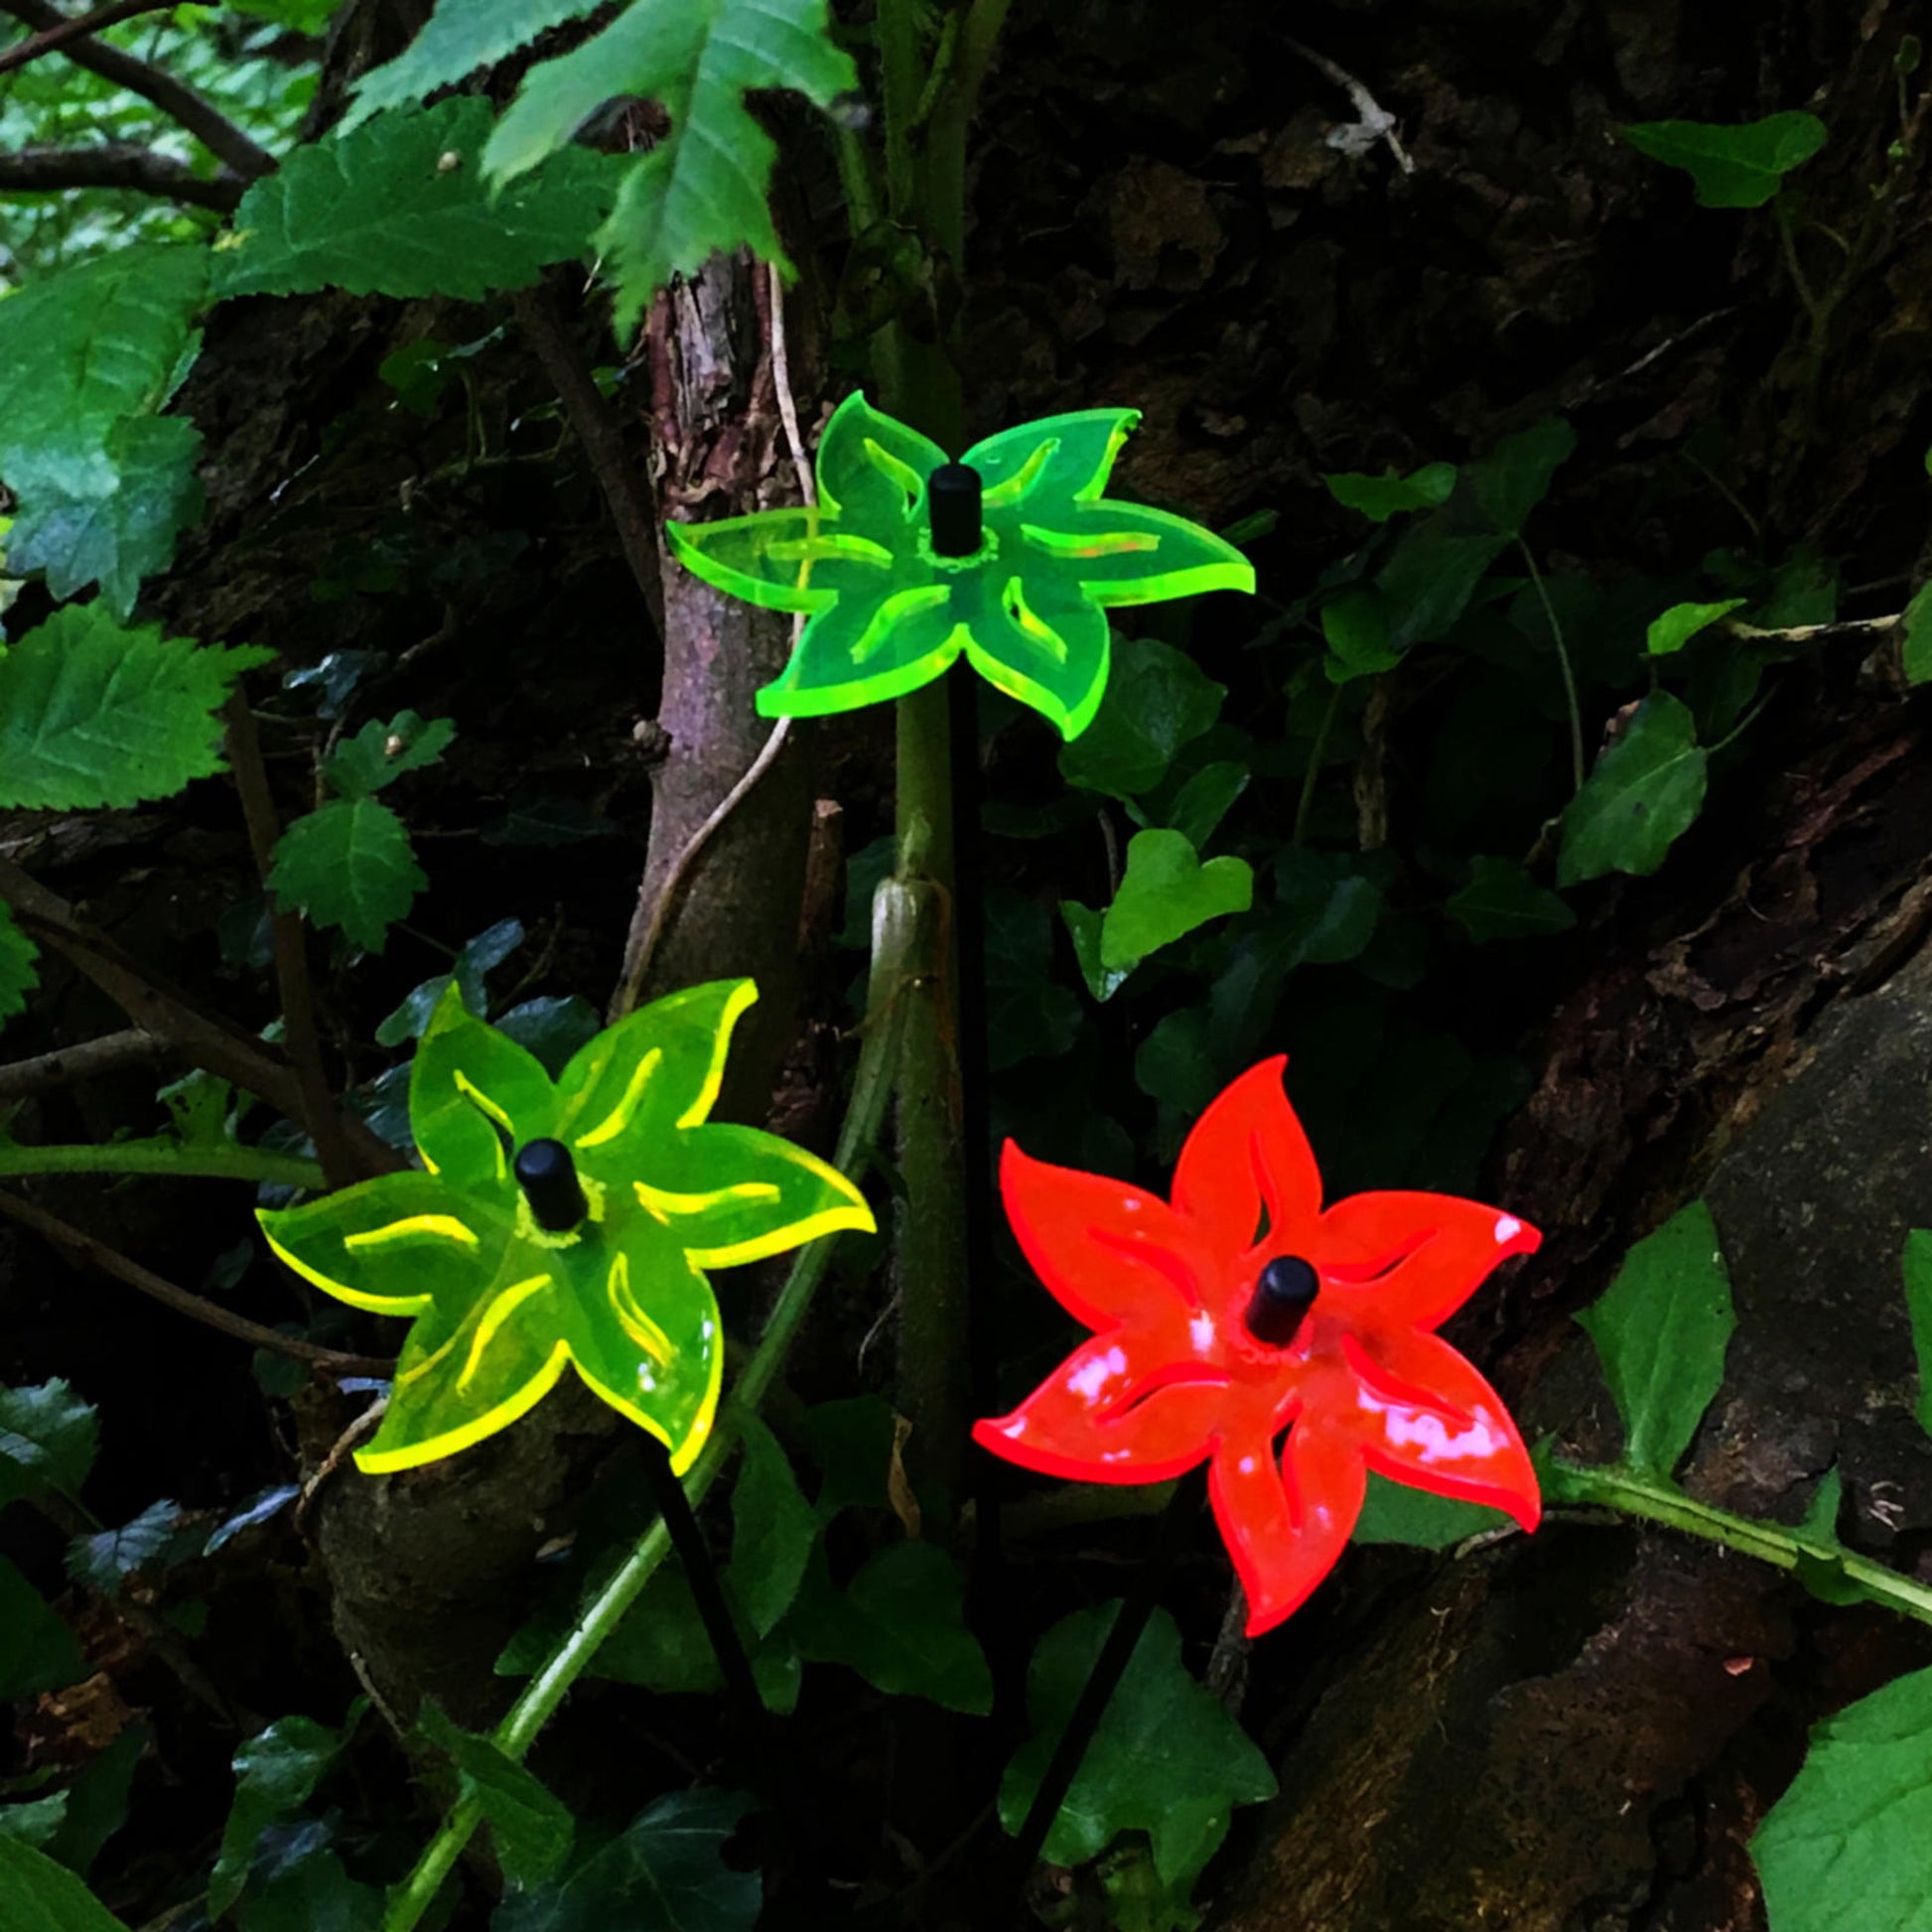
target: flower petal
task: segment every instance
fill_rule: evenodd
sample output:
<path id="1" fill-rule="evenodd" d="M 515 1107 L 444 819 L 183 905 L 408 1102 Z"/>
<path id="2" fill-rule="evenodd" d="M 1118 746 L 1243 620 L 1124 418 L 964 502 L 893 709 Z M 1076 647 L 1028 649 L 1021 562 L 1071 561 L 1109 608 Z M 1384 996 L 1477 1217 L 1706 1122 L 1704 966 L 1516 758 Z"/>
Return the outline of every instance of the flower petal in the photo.
<path id="1" fill-rule="evenodd" d="M 1225 1265 L 1256 1247 L 1264 1235 L 1271 1248 L 1298 1254 L 1321 1207 L 1321 1180 L 1312 1151 L 1282 1085 L 1287 1056 L 1276 1056 L 1255 1066 L 1231 1083 L 1206 1109 L 1181 1148 L 1174 1173 L 1173 1198 L 1175 1212 L 1200 1228 Z"/>
<path id="2" fill-rule="evenodd" d="M 1213 1289 L 1212 1259 L 1195 1232 L 1156 1195 L 1116 1179 L 1034 1161 L 1009 1140 L 1002 1158 L 1001 1184 L 1008 1215 L 1024 1253 L 1043 1284 L 1070 1313 L 1094 1331 L 1124 1328 L 1138 1340 L 1154 1344 L 1154 1360 L 1221 1359 L 1213 1322 L 1195 1321 Z"/>
<path id="3" fill-rule="evenodd" d="M 822 508 L 840 516 L 847 530 L 897 548 L 907 531 L 923 522 L 925 486 L 932 471 L 948 462 L 945 451 L 911 427 L 872 406 L 862 392 L 853 392 L 835 409 L 821 438 L 814 468 Z"/>
<path id="4" fill-rule="evenodd" d="M 1437 1494 L 1500 1508 L 1532 1531 L 1541 1517 L 1540 1486 L 1528 1451 L 1502 1401 L 1471 1363 L 1441 1337 L 1399 1325 L 1379 1326 L 1343 1340 L 1343 1354 L 1357 1382 L 1356 1408 L 1345 1418 L 1337 1418 L 1376 1472 Z"/>
<path id="5" fill-rule="evenodd" d="M 818 716 L 851 710 L 907 694 L 945 672 L 964 647 L 967 633 L 952 610 L 953 591 L 915 559 L 914 565 L 865 591 L 843 592 L 834 606 L 810 618 L 781 675 L 757 691 L 756 706 L 762 716 Z"/>
<path id="6" fill-rule="evenodd" d="M 972 666 L 995 687 L 1045 716 L 1069 743 L 1090 725 L 1104 694 L 1112 651 L 1106 613 L 1084 596 L 1072 578 L 1035 570 L 1023 559 L 1009 564 L 1003 555 L 997 564 L 956 586 L 953 603 L 967 624 L 965 653 Z"/>
<path id="7" fill-rule="evenodd" d="M 986 508 L 990 516 L 1012 511 L 1065 513 L 1074 502 L 1099 498 L 1122 447 L 1141 420 L 1141 412 L 1132 409 L 1098 408 L 1031 421 L 997 433 L 972 446 L 961 461 L 981 473 Z"/>
<path id="8" fill-rule="evenodd" d="M 1366 1474 L 1360 1452 L 1349 1443 L 1304 1418 L 1292 1425 L 1279 1464 L 1263 1428 L 1229 1437 L 1217 1448 L 1209 1471 L 1209 1501 L 1248 1597 L 1248 1635 L 1259 1635 L 1280 1623 L 1306 1600 L 1338 1561 L 1358 1520 L 1366 1490 Z"/>
<path id="9" fill-rule="evenodd" d="M 1115 500 L 1103 500 L 1079 505 L 1070 516 L 1029 515 L 1021 527 L 1030 577 L 1059 572 L 1094 604 L 1105 609 L 1158 602 L 1224 589 L 1253 593 L 1255 568 L 1241 552 L 1205 528 L 1173 513 Z"/>
<path id="10" fill-rule="evenodd" d="M 409 1105 L 412 1133 L 429 1169 L 459 1187 L 488 1189 L 509 1184 L 508 1150 L 553 1133 L 555 1090 L 544 1067 L 524 1047 L 469 1013 L 454 982 L 443 994 L 420 1040 L 411 1075 Z"/>
<path id="11" fill-rule="evenodd" d="M 1226 1378 L 1198 1365 L 1164 1363 L 1155 1347 L 1124 1333 L 1110 1333 L 1085 1341 L 1011 1414 L 975 1424 L 973 1439 L 991 1452 L 1025 1467 L 1064 1478 L 1116 1484 L 1164 1481 L 1203 1460 L 1227 1399 Z"/>
<path id="12" fill-rule="evenodd" d="M 1456 1197 L 1420 1192 L 1386 1191 L 1352 1195 L 1324 1211 L 1303 1254 L 1322 1273 L 1324 1291 L 1371 1311 L 1374 1321 L 1434 1329 L 1468 1299 L 1503 1257 L 1535 1251 L 1541 1238 L 1537 1230 L 1495 1208 Z"/>
<path id="13" fill-rule="evenodd" d="M 879 567 L 877 551 L 890 569 L 891 553 L 864 538 L 855 539 L 841 529 L 841 520 L 814 508 L 785 508 L 697 524 L 666 523 L 672 549 L 685 569 L 726 594 L 762 608 L 788 612 L 813 612 L 830 607 L 853 568 Z"/>

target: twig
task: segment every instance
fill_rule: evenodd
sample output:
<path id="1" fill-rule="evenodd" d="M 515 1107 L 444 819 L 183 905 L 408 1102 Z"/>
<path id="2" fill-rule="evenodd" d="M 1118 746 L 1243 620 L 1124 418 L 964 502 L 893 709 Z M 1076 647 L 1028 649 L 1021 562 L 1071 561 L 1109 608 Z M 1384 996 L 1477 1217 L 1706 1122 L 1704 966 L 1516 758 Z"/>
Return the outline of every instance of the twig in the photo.
<path id="1" fill-rule="evenodd" d="M 1580 697 L 1570 652 L 1556 610 L 1534 556 L 1526 541 L 1519 536 L 1516 541 L 1526 564 L 1536 594 L 1541 604 L 1549 626 L 1563 681 L 1570 727 L 1574 790 L 1581 793 L 1586 782 L 1587 764 Z"/>
<path id="2" fill-rule="evenodd" d="M 1380 138 L 1388 147 L 1400 170 L 1406 175 L 1414 173 L 1415 165 L 1396 133 L 1397 119 L 1380 106 L 1363 82 L 1323 55 L 1294 39 L 1287 39 L 1285 45 L 1349 94 L 1357 114 L 1357 121 L 1348 127 L 1329 130 L 1328 144 L 1349 155 L 1360 154 L 1373 140 Z"/>
<path id="3" fill-rule="evenodd" d="M 22 1099 L 142 1064 L 168 1053 L 168 1043 L 137 1028 L 121 1031 L 0 1067 L 0 1102 Z"/>
<path id="4" fill-rule="evenodd" d="M 387 1412 L 389 1398 L 386 1393 L 376 1397 L 341 1434 L 315 1471 L 303 1484 L 292 1515 L 293 1526 L 301 1533 L 317 1495 L 328 1480 L 349 1457 L 356 1446 L 374 1432 Z"/>
<path id="5" fill-rule="evenodd" d="M 777 405 L 803 504 L 816 508 L 818 501 L 813 468 L 805 450 L 789 375 L 787 338 L 784 320 L 782 276 L 775 263 L 768 267 L 771 369 Z"/>
<path id="6" fill-rule="evenodd" d="M 1904 622 L 1904 612 L 1878 618 L 1837 621 L 1789 627 L 1762 628 L 1738 621 L 1725 621 L 1722 627 L 1731 634 L 1752 642 L 1799 643 L 1860 637 L 1882 637 Z"/>
<path id="7" fill-rule="evenodd" d="M 69 60 L 149 101 L 191 133 L 241 177 L 252 180 L 275 171 L 277 160 L 198 92 L 171 75 L 117 48 L 82 34 L 67 42 L 62 50 Z M 43 35 L 77 25 L 47 0 L 0 0 L 0 12 L 14 17 Z"/>
<path id="8" fill-rule="evenodd" d="M 226 213 L 238 206 L 247 184 L 226 168 L 212 178 L 201 177 L 187 164 L 133 143 L 112 142 L 78 147 L 33 146 L 0 156 L 0 191 L 28 193 L 69 189 L 123 189 Z"/>
<path id="9" fill-rule="evenodd" d="M 237 1314 L 159 1276 L 122 1253 L 8 1190 L 0 1189 L 0 1212 L 32 1228 L 50 1242 L 190 1318 L 248 1343 L 336 1376 L 389 1377 L 394 1371 L 394 1361 L 337 1351 L 281 1332 Z"/>
<path id="10" fill-rule="evenodd" d="M 317 1189 L 326 1183 L 319 1164 L 301 1157 L 231 1142 L 191 1145 L 169 1135 L 152 1138 L 101 1143 L 32 1145 L 0 1141 L 0 1175 L 63 1173 L 141 1175 L 173 1179 L 217 1178 Z"/>
<path id="11" fill-rule="evenodd" d="M 116 0 L 116 4 L 107 5 L 85 15 L 67 20 L 0 52 L 0 74 L 16 69 L 75 39 L 96 33 L 141 15 L 171 10 L 178 0 Z"/>

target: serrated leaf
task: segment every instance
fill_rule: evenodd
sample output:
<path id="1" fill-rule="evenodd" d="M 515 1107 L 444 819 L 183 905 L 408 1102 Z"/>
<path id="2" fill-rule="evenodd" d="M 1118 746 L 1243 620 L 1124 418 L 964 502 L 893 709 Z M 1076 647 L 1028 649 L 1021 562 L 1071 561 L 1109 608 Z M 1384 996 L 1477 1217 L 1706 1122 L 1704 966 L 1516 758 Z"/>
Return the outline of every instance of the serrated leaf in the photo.
<path id="1" fill-rule="evenodd" d="M 742 1426 L 743 1460 L 733 1495 L 734 1538 L 731 1559 L 722 1579 L 725 1589 L 759 1637 L 768 1636 L 795 1598 L 818 1535 L 818 1518 L 797 1484 L 787 1456 L 768 1427 L 754 1415 L 746 1417 Z"/>
<path id="2" fill-rule="evenodd" d="M 1059 770 L 1069 784 L 1126 799 L 1151 790 L 1163 780 L 1178 752 L 1216 723 L 1227 688 L 1208 678 L 1186 654 L 1152 639 L 1116 637 L 1106 692 L 1089 730 L 1059 751 Z"/>
<path id="3" fill-rule="evenodd" d="M 1814 1727 L 1804 1765 L 1750 1842 L 1774 1932 L 1924 1932 L 1932 1886 L 1932 1778 L 1927 1775 L 1924 1738 L 1932 1727 L 1932 1670 L 1920 1670 L 1891 1683 Z"/>
<path id="4" fill-rule="evenodd" d="M 1130 843 L 1121 886 L 1103 920 L 1100 955 L 1103 968 L 1127 970 L 1150 954 L 1215 918 L 1249 909 L 1253 899 L 1253 871 L 1245 860 L 1224 856 L 1202 864 L 1189 841 L 1179 832 L 1158 827 L 1138 833 Z"/>
<path id="5" fill-rule="evenodd" d="M 1516 861 L 1493 857 L 1472 858 L 1470 881 L 1448 900 L 1445 908 L 1474 943 L 1546 935 L 1574 928 L 1577 916 L 1560 896 L 1537 884 L 1526 868 Z"/>
<path id="6" fill-rule="evenodd" d="M 1646 650 L 1652 657 L 1677 653 L 1694 636 L 1746 603 L 1747 599 L 1735 598 L 1712 603 L 1681 603 L 1671 607 L 1649 623 L 1646 636 Z"/>
<path id="7" fill-rule="evenodd" d="M 352 102 L 343 121 L 345 129 L 352 128 L 378 110 L 414 102 L 494 65 L 554 28 L 597 12 L 607 0 L 439 0 L 432 17 L 401 55 L 369 71 L 356 83 Z"/>
<path id="8" fill-rule="evenodd" d="M 1567 887 L 1619 871 L 1643 877 L 1658 871 L 1674 841 L 1694 822 L 1703 807 L 1708 775 L 1708 755 L 1696 742 L 1695 720 L 1688 706 L 1661 690 L 1642 700 L 1620 739 L 1602 755 L 1584 786 L 1563 811 L 1558 884 Z"/>
<path id="9" fill-rule="evenodd" d="M 446 718 L 426 722 L 414 710 L 405 710 L 389 721 L 371 721 L 352 737 L 343 740 L 322 767 L 325 780 L 338 795 L 351 799 L 368 798 L 397 777 L 436 762 L 456 735 L 453 722 Z"/>
<path id="10" fill-rule="evenodd" d="M 25 1011 L 26 996 L 39 985 L 38 949 L 33 941 L 16 923 L 9 908 L 0 901 L 0 1023 Z"/>
<path id="11" fill-rule="evenodd" d="M 1932 1435 L 1932 1231 L 1914 1230 L 1907 1234 L 1902 1257 L 1904 1287 L 1921 1390 L 1914 1413 L 1922 1429 Z"/>
<path id="12" fill-rule="evenodd" d="M 858 84 L 853 61 L 830 39 L 826 0 L 635 0 L 625 12 L 582 48 L 532 69 L 489 141 L 484 167 L 499 184 L 542 164 L 607 100 L 625 93 L 659 101 L 671 124 L 649 153 L 630 162 L 599 244 L 617 275 L 616 322 L 621 335 L 673 273 L 693 273 L 715 254 L 747 246 L 762 259 L 786 265 L 766 199 L 776 145 L 745 105 L 750 89 L 789 89 L 825 107 Z"/>
<path id="13" fill-rule="evenodd" d="M 53 1380 L 37 1386 L 0 1389 L 0 1506 L 22 1496 L 57 1492 L 76 1501 L 97 1453 L 99 1426 L 95 1407 L 79 1398 L 65 1381 Z"/>
<path id="14" fill-rule="evenodd" d="M 219 712 L 237 675 L 271 655 L 259 649 L 201 646 L 183 639 L 164 639 L 159 624 L 122 629 L 99 604 L 64 607 L 0 654 L 0 804 L 28 808 L 118 808 L 172 795 L 194 779 L 221 771 Z"/>
<path id="15" fill-rule="evenodd" d="M 328 288 L 400 297 L 453 296 L 471 300 L 535 283 L 545 266 L 588 253 L 594 231 L 612 210 L 623 163 L 580 148 L 557 154 L 523 179 L 493 194 L 483 178 L 482 155 L 493 123 L 488 102 L 465 95 L 425 109 L 400 109 L 293 152 L 275 174 L 253 183 L 235 214 L 232 241 L 215 256 L 214 291 L 218 296 L 306 293 Z"/>
<path id="16" fill-rule="evenodd" d="M 516 1885 L 530 1887 L 544 1883 L 557 1871 L 569 1854 L 576 1829 L 571 1813 L 531 1772 L 505 1755 L 490 1739 L 460 1728 L 432 1699 L 424 1699 L 418 1722 L 423 1733 L 450 1757 L 460 1775 L 460 1799 L 474 1799 L 490 1825 L 494 1846 L 506 1876 Z"/>
<path id="17" fill-rule="evenodd" d="M 1278 1787 L 1264 1756 L 1216 1698 L 1194 1681 L 1182 1663 L 1179 1630 L 1167 1610 L 1155 1610 L 1104 1713 L 1045 1842 L 1042 1856 L 1051 1863 L 1074 1866 L 1096 1858 L 1124 1830 L 1147 1831 L 1161 1878 L 1173 1885 L 1199 1871 L 1225 1836 L 1234 1807 L 1271 1798 Z M 1012 1760 L 999 1788 L 1000 1817 L 1007 1832 L 1018 1833 L 1106 1637 L 1118 1604 L 1068 1616 L 1043 1636 L 1028 1673 L 1028 1712 L 1035 1732 Z"/>
<path id="18" fill-rule="evenodd" d="M 357 1702 L 340 1732 L 299 1715 L 280 1719 L 237 1748 L 233 1760 L 236 1785 L 217 1860 L 208 1883 L 207 1905 L 210 1918 L 218 1920 L 241 1895 L 259 1839 L 271 1824 L 296 1812 L 308 1799 L 353 1733 L 362 1706 Z"/>
<path id="19" fill-rule="evenodd" d="M 1356 472 L 1322 476 L 1321 481 L 1337 502 L 1360 513 L 1376 523 L 1384 523 L 1395 514 L 1438 507 L 1449 498 L 1457 478 L 1456 466 L 1445 462 L 1424 466 L 1403 479 L 1390 467 L 1379 478 Z"/>
<path id="20" fill-rule="evenodd" d="M 89 1670 L 68 1625 L 11 1562 L 0 1556 L 0 1701 L 9 1701 L 41 1692 L 63 1689 L 84 1677 Z"/>
<path id="21" fill-rule="evenodd" d="M 79 1877 L 22 1841 L 0 1833 L 0 1896 L 7 1903 L 9 1932 L 126 1932 L 125 1924 L 100 1905 Z"/>
<path id="22" fill-rule="evenodd" d="M 1722 1384 L 1728 1340 L 1735 1325 L 1727 1274 L 1710 1209 L 1698 1199 L 1630 1249 L 1608 1291 L 1577 1318 L 1592 1340 L 1625 1431 L 1624 1464 L 1668 1480 Z"/>
<path id="23" fill-rule="evenodd" d="M 116 1595 L 128 1577 L 144 1569 L 165 1565 L 201 1552 L 203 1535 L 187 1525 L 181 1504 L 161 1499 L 122 1526 L 75 1538 L 68 1548 L 67 1567 L 72 1579 L 108 1596 Z"/>
<path id="24" fill-rule="evenodd" d="M 1470 466 L 1467 473 L 1480 505 L 1498 532 L 1511 540 L 1518 538 L 1530 513 L 1546 496 L 1556 471 L 1578 447 L 1576 431 L 1564 418 L 1550 417 L 1527 430 L 1504 439 L 1491 453 Z"/>
<path id="25" fill-rule="evenodd" d="M 367 798 L 334 800 L 290 823 L 278 843 L 268 887 L 283 903 L 294 906 L 317 926 L 339 928 L 366 951 L 381 952 L 391 925 L 406 915 L 418 893 L 427 886 L 403 821 L 384 804 Z"/>
<path id="26" fill-rule="evenodd" d="M 1718 124 L 1679 120 L 1624 125 L 1617 130 L 1624 140 L 1641 153 L 1692 174 L 1698 204 L 1711 208 L 1748 208 L 1763 206 L 1781 189 L 1784 177 L 1816 155 L 1828 141 L 1826 123 L 1806 111 L 1781 112 L 1748 124 Z"/>

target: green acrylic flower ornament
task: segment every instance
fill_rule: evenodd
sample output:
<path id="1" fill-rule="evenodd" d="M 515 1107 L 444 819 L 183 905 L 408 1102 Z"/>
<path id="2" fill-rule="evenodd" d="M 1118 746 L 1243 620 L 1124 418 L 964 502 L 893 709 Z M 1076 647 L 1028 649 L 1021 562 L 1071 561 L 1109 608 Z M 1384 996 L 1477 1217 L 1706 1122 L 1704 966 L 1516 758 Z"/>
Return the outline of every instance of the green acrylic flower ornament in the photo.
<path id="1" fill-rule="evenodd" d="M 410 1124 L 425 1169 L 381 1176 L 288 1210 L 258 1212 L 272 1248 L 294 1271 L 344 1303 L 412 1319 L 379 1431 L 355 1460 L 366 1473 L 392 1472 L 450 1455 L 508 1426 L 542 1398 L 570 1365 L 600 1398 L 664 1443 L 679 1474 L 695 1459 L 713 1424 L 724 1364 L 718 1306 L 704 1270 L 765 1258 L 836 1230 L 875 1227 L 867 1204 L 845 1175 L 787 1141 L 750 1127 L 710 1123 L 735 1023 L 758 997 L 752 981 L 702 985 L 647 1005 L 585 1044 L 555 1082 L 524 1047 L 469 1014 L 456 987 L 447 990 L 421 1040 L 410 1083 Z"/>
<path id="2" fill-rule="evenodd" d="M 1108 610 L 1222 589 L 1254 591 L 1253 566 L 1229 543 L 1179 516 L 1101 495 L 1121 447 L 1140 419 L 1136 410 L 1100 409 L 1042 419 L 994 435 L 953 465 L 938 446 L 854 393 L 837 408 L 826 427 L 815 463 L 819 505 L 667 528 L 684 566 L 721 590 L 766 609 L 810 614 L 785 671 L 757 695 L 764 716 L 810 716 L 849 710 L 905 694 L 939 676 L 962 654 L 994 685 L 1047 717 L 1071 741 L 1090 724 L 1104 693 L 1109 663 Z"/>

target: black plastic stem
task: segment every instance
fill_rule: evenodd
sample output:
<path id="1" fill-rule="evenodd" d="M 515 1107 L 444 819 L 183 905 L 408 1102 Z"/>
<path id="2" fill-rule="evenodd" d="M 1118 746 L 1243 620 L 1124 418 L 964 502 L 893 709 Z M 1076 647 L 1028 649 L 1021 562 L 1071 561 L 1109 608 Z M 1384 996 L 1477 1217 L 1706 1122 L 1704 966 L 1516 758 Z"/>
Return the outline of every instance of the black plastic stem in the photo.
<path id="1" fill-rule="evenodd" d="M 1270 1261 L 1262 1271 L 1244 1318 L 1251 1333 L 1265 1344 L 1285 1348 L 1292 1344 L 1319 1293 L 1319 1277 L 1311 1265 L 1298 1256 L 1281 1256 Z"/>
<path id="2" fill-rule="evenodd" d="M 982 483 L 979 473 L 969 466 L 950 462 L 930 472 L 927 487 L 927 504 L 933 553 L 942 557 L 971 557 L 983 542 Z"/>
<path id="3" fill-rule="evenodd" d="M 515 1152 L 512 1171 L 538 1225 L 550 1232 L 561 1234 L 577 1227 L 585 1219 L 589 1207 L 568 1150 L 556 1139 L 533 1139 Z"/>

